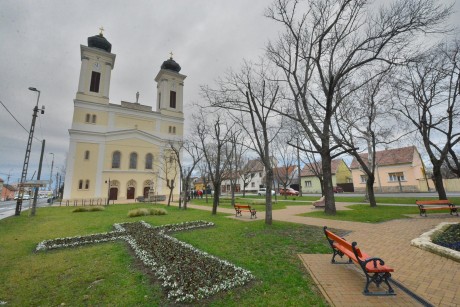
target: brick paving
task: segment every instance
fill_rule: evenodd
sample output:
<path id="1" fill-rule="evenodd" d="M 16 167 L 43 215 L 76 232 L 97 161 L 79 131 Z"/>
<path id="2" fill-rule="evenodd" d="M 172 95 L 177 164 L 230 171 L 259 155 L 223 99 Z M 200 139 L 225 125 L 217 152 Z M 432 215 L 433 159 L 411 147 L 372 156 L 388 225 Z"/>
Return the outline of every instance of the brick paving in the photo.
<path id="1" fill-rule="evenodd" d="M 349 241 L 356 241 L 361 249 L 370 255 L 382 258 L 387 265 L 395 269 L 391 277 L 416 294 L 435 306 L 460 306 L 460 263 L 410 245 L 411 240 L 430 230 L 442 222 L 460 222 L 460 218 L 446 214 L 430 214 L 426 217 L 421 217 L 416 213 L 409 219 L 402 219 L 374 224 L 334 220 L 297 216 L 297 214 L 323 209 L 316 209 L 310 205 L 304 206 L 288 206 L 284 209 L 273 211 L 273 220 L 283 221 L 345 230 L 350 232 L 344 237 Z M 362 295 L 365 277 L 359 275 L 359 271 L 346 265 L 332 265 L 330 261 L 331 255 L 298 255 L 301 259 L 329 303 L 334 306 L 421 306 L 418 302 L 412 299 L 397 287 L 393 286 L 397 295 L 393 297 L 371 297 Z M 245 221 L 255 221 L 244 215 L 235 219 Z M 218 211 L 234 214 L 234 210 L 219 208 Z M 339 210 L 344 209 L 345 203 L 337 203 L 335 207 Z M 209 207 L 190 205 L 188 207 L 210 210 Z M 258 220 L 264 220 L 264 212 L 257 212 Z M 414 212 L 418 212 L 418 208 L 414 208 Z"/>

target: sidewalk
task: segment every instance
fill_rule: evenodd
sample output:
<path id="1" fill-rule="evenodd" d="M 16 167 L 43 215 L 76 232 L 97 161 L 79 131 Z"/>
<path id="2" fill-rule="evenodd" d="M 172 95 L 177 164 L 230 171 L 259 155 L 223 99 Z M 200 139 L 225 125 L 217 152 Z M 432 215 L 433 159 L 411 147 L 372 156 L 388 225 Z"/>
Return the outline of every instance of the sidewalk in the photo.
<path id="1" fill-rule="evenodd" d="M 435 306 L 460 306 L 460 263 L 454 261 L 410 245 L 410 241 L 433 228 L 442 222 L 460 222 L 460 218 L 446 214 L 431 214 L 427 217 L 421 217 L 416 213 L 411 219 L 403 219 L 374 224 L 332 220 L 298 216 L 297 214 L 319 210 L 310 205 L 300 206 L 287 206 L 286 209 L 273 210 L 273 220 L 283 221 L 346 230 L 351 232 L 345 238 L 349 241 L 356 241 L 361 248 L 368 254 L 382 258 L 387 265 L 395 269 L 392 278 L 416 294 Z M 397 295 L 393 297 L 370 297 L 362 295 L 365 277 L 353 272 L 346 272 L 355 269 L 330 264 L 331 254 L 326 255 L 298 255 L 304 264 L 330 304 L 334 306 L 383 306 L 387 305 L 404 306 L 421 306 L 418 302 L 407 295 L 399 288 L 394 286 Z M 211 210 L 210 207 L 203 206 L 189 205 L 190 208 L 206 210 Z M 224 212 L 234 214 L 234 210 L 219 208 L 218 212 Z M 342 210 L 347 203 L 336 203 L 337 210 Z M 259 221 L 264 219 L 264 212 L 257 212 Z M 236 219 L 243 221 L 254 221 L 244 216 Z M 345 287 L 355 290 L 343 291 Z"/>

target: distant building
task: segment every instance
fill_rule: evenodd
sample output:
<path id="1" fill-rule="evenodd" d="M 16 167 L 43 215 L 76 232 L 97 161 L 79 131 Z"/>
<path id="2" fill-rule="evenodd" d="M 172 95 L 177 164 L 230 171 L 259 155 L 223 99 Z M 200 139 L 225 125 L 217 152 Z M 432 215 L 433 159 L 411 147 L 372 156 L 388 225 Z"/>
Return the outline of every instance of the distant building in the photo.
<path id="1" fill-rule="evenodd" d="M 69 131 L 70 138 L 63 199 L 78 199 L 105 198 L 124 200 L 148 195 L 150 189 L 154 189 L 156 195 L 169 195 L 164 173 L 165 159 L 171 156 L 168 150 L 169 143 L 182 141 L 184 117 L 183 110 L 183 91 L 185 75 L 179 73 L 181 67 L 171 58 L 163 62 L 155 78 L 157 95 L 155 102 L 145 105 L 139 103 L 139 93 L 136 93 L 136 102 L 121 101 L 121 105 L 109 102 L 111 74 L 114 67 L 116 54 L 111 53 L 111 45 L 102 33 L 88 38 L 88 46 L 80 45 L 81 65 L 79 82 L 74 105 L 72 125 Z M 176 184 L 174 194 L 179 194 L 179 184 Z M 156 112 L 151 108 L 156 105 Z M 137 90 L 133 88 L 133 96 Z"/>
<path id="2" fill-rule="evenodd" d="M 426 173 L 424 164 L 416 147 L 411 146 L 402 148 L 390 149 L 376 152 L 376 162 L 374 191 L 379 192 L 423 192 L 428 191 L 429 180 L 427 183 Z M 350 167 L 352 172 L 354 187 L 356 192 L 365 192 L 367 177 L 361 168 L 355 157 Z M 361 156 L 366 162 L 368 154 L 362 154 Z"/>
<path id="3" fill-rule="evenodd" d="M 12 200 L 14 197 L 17 190 L 18 189 L 13 186 L 8 184 L 5 184 L 3 179 L 0 178 L 0 200 L 3 201 Z"/>
<path id="4" fill-rule="evenodd" d="M 302 193 L 322 193 L 320 177 L 322 177 L 322 165 L 320 161 L 316 163 L 306 164 L 301 171 L 301 175 Z M 346 164 L 342 159 L 335 159 L 331 161 L 332 180 L 333 186 L 343 184 L 347 184 L 352 182 L 352 174 L 350 170 Z"/>

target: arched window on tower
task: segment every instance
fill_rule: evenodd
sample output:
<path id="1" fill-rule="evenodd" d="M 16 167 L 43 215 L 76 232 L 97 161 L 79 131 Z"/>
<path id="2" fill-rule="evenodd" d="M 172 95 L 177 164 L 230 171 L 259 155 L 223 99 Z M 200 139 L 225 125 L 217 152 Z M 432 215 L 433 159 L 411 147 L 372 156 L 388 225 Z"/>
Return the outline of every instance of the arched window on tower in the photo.
<path id="1" fill-rule="evenodd" d="M 112 159 L 112 168 L 120 168 L 121 153 L 119 151 L 115 151 L 113 154 Z"/>
<path id="2" fill-rule="evenodd" d="M 152 169 L 153 161 L 153 155 L 150 153 L 149 152 L 146 156 L 145 163 L 145 169 Z"/>
<path id="3" fill-rule="evenodd" d="M 92 116 L 92 123 L 95 124 L 96 123 L 96 119 L 97 117 L 94 113 Z"/>
<path id="4" fill-rule="evenodd" d="M 88 191 L 89 187 L 89 182 L 91 181 L 87 180 L 86 179 L 85 185 L 85 189 L 87 189 Z"/>
<path id="5" fill-rule="evenodd" d="M 86 114 L 85 121 L 86 123 L 90 123 L 90 119 L 91 115 L 90 114 Z"/>
<path id="6" fill-rule="evenodd" d="M 86 150 L 84 155 L 84 159 L 87 160 L 89 160 L 90 156 L 90 151 L 88 150 Z"/>
<path id="7" fill-rule="evenodd" d="M 134 152 L 130 154 L 130 159 L 129 168 L 132 169 L 137 169 L 137 153 Z"/>

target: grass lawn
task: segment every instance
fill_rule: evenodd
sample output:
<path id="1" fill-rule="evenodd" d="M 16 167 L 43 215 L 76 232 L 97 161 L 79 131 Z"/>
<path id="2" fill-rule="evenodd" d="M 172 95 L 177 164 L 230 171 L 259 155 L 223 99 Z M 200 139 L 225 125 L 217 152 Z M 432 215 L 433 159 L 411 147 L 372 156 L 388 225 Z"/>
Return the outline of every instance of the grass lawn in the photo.
<path id="1" fill-rule="evenodd" d="M 25 210 L 20 217 L 11 217 L 0 221 L 0 301 L 12 306 L 54 306 L 63 304 L 72 306 L 89 305 L 144 306 L 157 306 L 174 305 L 167 301 L 159 284 L 153 281 L 151 275 L 145 273 L 124 242 L 107 243 L 35 253 L 34 249 L 42 240 L 112 231 L 114 223 L 130 222 L 142 220 L 155 226 L 186 221 L 204 220 L 215 223 L 214 227 L 175 234 L 174 236 L 204 251 L 249 270 L 255 275 L 256 280 L 247 286 L 233 289 L 192 305 L 205 306 L 325 306 L 325 302 L 297 257 L 297 253 L 331 253 L 321 228 L 274 221 L 273 226 L 266 226 L 263 221 L 245 222 L 226 218 L 223 214 L 212 216 L 210 212 L 190 209 L 183 211 L 173 207 L 157 206 L 167 210 L 169 215 L 128 218 L 127 213 L 131 209 L 154 207 L 148 204 L 112 205 L 103 211 L 72 213 L 73 207 L 38 208 L 36 217 L 28 217 Z"/>
<path id="2" fill-rule="evenodd" d="M 339 220 L 362 222 L 371 223 L 376 223 L 395 219 L 408 218 L 405 214 L 419 214 L 419 209 L 415 206 L 391 206 L 387 205 L 383 206 L 371 207 L 368 205 L 357 204 L 345 206 L 353 210 L 338 210 L 335 216 L 329 216 L 325 214 L 323 210 L 309 213 L 299 214 L 302 216 L 307 216 L 319 218 Z"/>

